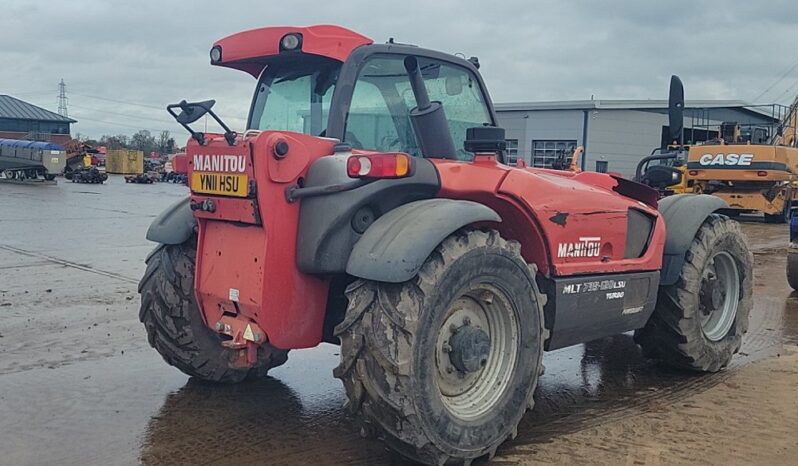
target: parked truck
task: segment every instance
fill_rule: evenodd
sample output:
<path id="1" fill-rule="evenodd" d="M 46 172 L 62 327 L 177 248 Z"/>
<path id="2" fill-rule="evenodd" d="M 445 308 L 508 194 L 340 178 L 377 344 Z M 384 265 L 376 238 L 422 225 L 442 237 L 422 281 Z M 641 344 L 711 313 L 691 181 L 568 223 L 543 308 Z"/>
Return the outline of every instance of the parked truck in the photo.
<path id="1" fill-rule="evenodd" d="M 56 175 L 62 172 L 66 163 L 66 153 L 64 147 L 53 143 L 36 141 L 9 139 L 0 139 L 0 174 L 3 178 L 13 180 L 42 180 L 53 181 Z"/>

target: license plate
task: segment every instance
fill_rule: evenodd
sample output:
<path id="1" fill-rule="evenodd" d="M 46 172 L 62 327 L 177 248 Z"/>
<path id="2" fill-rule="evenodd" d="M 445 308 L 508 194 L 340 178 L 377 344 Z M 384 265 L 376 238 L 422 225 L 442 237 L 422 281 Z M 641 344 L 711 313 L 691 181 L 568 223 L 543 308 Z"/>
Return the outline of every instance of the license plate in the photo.
<path id="1" fill-rule="evenodd" d="M 211 172 L 195 172 L 192 173 L 191 190 L 196 193 L 223 195 L 226 196 L 247 197 L 248 193 L 248 179 L 247 175 L 243 174 L 215 173 Z"/>

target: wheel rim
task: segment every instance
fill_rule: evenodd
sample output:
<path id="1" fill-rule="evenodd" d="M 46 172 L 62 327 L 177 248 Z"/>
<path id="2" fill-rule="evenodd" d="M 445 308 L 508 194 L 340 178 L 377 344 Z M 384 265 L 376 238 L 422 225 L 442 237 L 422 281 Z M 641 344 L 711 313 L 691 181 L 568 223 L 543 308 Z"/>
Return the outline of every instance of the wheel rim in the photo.
<path id="1" fill-rule="evenodd" d="M 491 410 L 498 402 L 506 391 L 514 371 L 519 350 L 519 326 L 517 317 L 507 296 L 496 287 L 486 284 L 478 284 L 462 294 L 450 307 L 439 331 L 436 346 L 436 380 L 443 404 L 451 414 L 464 420 L 474 419 Z"/>
<path id="2" fill-rule="evenodd" d="M 701 283 L 699 308 L 702 331 L 707 338 L 712 341 L 722 340 L 733 326 L 736 316 L 740 292 L 740 282 L 737 264 L 733 257 L 728 252 L 719 252 L 713 256 L 705 269 Z"/>

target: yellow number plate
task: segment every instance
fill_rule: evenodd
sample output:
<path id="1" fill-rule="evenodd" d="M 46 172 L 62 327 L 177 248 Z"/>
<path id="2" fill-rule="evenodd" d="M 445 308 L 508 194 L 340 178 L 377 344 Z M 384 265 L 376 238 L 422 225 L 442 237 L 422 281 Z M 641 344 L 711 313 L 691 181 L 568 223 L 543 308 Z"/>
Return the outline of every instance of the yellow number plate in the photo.
<path id="1" fill-rule="evenodd" d="M 248 179 L 247 175 L 241 174 L 203 172 L 194 172 L 192 173 L 191 190 L 196 193 L 211 194 L 228 196 L 245 197 L 248 195 Z"/>

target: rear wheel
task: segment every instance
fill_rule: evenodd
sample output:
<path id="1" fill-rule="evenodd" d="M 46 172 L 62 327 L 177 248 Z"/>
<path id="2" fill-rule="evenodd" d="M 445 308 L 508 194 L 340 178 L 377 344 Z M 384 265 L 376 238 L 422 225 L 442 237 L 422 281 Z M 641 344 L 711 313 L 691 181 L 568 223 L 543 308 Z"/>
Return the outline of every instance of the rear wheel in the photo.
<path id="1" fill-rule="evenodd" d="M 798 253 L 790 252 L 787 258 L 787 278 L 789 285 L 794 289 L 792 290 L 798 291 Z"/>
<path id="2" fill-rule="evenodd" d="M 679 279 L 675 285 L 660 287 L 656 309 L 646 326 L 634 335 L 646 354 L 672 366 L 699 371 L 715 372 L 728 365 L 734 353 L 739 350 L 743 334 L 747 331 L 749 315 L 752 307 L 752 269 L 753 259 L 744 236 L 736 222 L 722 215 L 712 214 L 703 223 L 687 252 Z"/>
<path id="3" fill-rule="evenodd" d="M 253 367 L 245 369 L 232 367 L 230 363 L 237 359 L 234 350 L 223 347 L 221 337 L 205 325 L 194 296 L 194 271 L 196 251 L 196 236 L 179 245 L 160 245 L 147 260 L 147 268 L 139 286 L 141 297 L 140 319 L 146 328 L 150 345 L 160 353 L 166 362 L 189 375 L 213 382 L 234 383 L 248 378 L 265 376 L 268 370 L 284 363 L 287 359 L 288 350 L 280 350 L 266 344 L 258 347 L 258 361 Z"/>
<path id="4" fill-rule="evenodd" d="M 334 375 L 342 380 L 347 392 L 349 409 L 362 421 L 364 431 L 381 437 L 393 448 L 408 457 L 427 464 L 468 463 L 481 456 L 494 454 L 499 445 L 516 434 L 518 424 L 526 409 L 533 406 L 533 395 L 542 366 L 541 361 L 545 336 L 542 311 L 544 300 L 535 283 L 535 268 L 526 264 L 521 256 L 519 243 L 504 241 L 496 231 L 468 231 L 449 236 L 431 255 L 415 278 L 405 283 L 395 284 L 358 280 L 347 289 L 348 307 L 344 321 L 335 328 L 341 340 L 341 362 Z"/>

